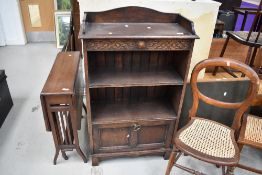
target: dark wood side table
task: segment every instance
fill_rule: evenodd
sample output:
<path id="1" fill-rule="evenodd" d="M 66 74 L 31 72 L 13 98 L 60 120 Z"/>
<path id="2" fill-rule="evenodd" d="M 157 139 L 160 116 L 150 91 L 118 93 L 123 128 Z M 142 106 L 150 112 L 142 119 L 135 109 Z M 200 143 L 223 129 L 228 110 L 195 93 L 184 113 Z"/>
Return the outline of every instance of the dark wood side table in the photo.
<path id="1" fill-rule="evenodd" d="M 65 152 L 75 149 L 85 162 L 86 164 L 87 159 L 83 153 L 80 148 L 77 130 L 81 129 L 81 121 L 83 100 L 83 96 L 79 91 L 80 86 L 81 88 L 79 77 L 80 52 L 60 52 L 57 57 L 50 73 L 41 93 L 40 97 L 47 131 L 52 131 L 52 133 L 55 145 L 56 151 L 53 162 L 55 165 L 60 150 L 62 153 L 62 155 L 66 161 L 68 158 Z"/>

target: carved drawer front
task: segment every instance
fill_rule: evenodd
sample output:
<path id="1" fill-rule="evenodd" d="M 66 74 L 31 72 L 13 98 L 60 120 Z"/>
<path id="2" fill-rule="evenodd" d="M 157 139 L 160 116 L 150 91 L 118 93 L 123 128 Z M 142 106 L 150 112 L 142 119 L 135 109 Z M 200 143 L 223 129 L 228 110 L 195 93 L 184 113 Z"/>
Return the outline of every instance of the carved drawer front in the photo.
<path id="1" fill-rule="evenodd" d="M 169 120 L 165 121 L 141 121 L 122 124 L 117 124 L 95 125 L 94 128 L 94 132 L 93 132 L 95 140 L 94 143 L 95 148 L 95 152 L 106 152 L 123 151 L 127 151 L 149 149 L 153 149 L 160 148 L 169 147 L 171 140 L 174 123 L 174 120 Z"/>
<path id="2" fill-rule="evenodd" d="M 191 50 L 192 40 L 186 39 L 134 39 L 93 39 L 91 40 L 85 40 L 86 48 L 89 51 L 116 51 L 116 50 L 120 51 L 131 50 L 133 51 L 138 50 L 136 51 L 143 50 L 154 50 L 158 51 L 167 50 Z"/>

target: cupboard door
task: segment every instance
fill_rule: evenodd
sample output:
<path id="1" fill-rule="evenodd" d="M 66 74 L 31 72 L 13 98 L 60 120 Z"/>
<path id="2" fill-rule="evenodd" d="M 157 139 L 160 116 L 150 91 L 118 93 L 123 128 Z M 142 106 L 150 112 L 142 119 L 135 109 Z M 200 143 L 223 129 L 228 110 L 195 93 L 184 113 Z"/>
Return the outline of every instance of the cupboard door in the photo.
<path id="1" fill-rule="evenodd" d="M 175 120 L 171 121 L 162 121 L 146 122 L 141 123 L 141 127 L 137 133 L 137 147 L 146 148 L 146 149 L 165 148 L 163 147 L 169 148 L 171 143 L 172 133 L 173 135 L 173 129 L 175 124 Z"/>
<path id="2" fill-rule="evenodd" d="M 120 151 L 125 151 L 144 150 L 162 148 L 170 148 L 171 141 L 175 120 L 163 120 L 159 121 L 140 121 L 129 123 L 110 124 L 98 125 L 94 125 L 94 149 L 95 153 L 111 152 Z"/>
<path id="3" fill-rule="evenodd" d="M 122 150 L 126 150 L 130 148 L 131 148 L 131 142 L 132 144 L 131 135 L 132 129 L 129 124 L 111 124 L 107 125 L 95 125 L 93 135 L 94 133 L 94 151 L 97 152 L 110 152 L 118 150 L 118 151 Z"/>

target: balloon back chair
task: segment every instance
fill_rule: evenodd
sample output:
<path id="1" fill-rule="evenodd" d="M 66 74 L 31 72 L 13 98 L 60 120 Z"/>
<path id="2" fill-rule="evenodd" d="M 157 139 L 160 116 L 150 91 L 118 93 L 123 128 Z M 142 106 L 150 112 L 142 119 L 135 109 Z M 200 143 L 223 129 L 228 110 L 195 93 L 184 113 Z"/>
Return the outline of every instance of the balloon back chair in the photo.
<path id="1" fill-rule="evenodd" d="M 222 174 L 226 174 L 226 168 L 235 167 L 238 163 L 240 156 L 239 149 L 236 140 L 237 134 L 241 125 L 241 119 L 243 114 L 247 110 L 258 91 L 259 79 L 255 71 L 245 64 L 236 60 L 221 58 L 214 58 L 205 60 L 197 64 L 194 68 L 192 73 L 190 82 L 193 95 L 193 105 L 189 112 L 190 121 L 184 127 L 180 129 L 174 137 L 174 142 L 173 149 L 171 154 L 166 172 L 166 175 L 169 175 L 172 168 L 174 166 L 193 174 L 204 174 L 195 170 L 188 168 L 176 163 L 182 154 L 188 155 L 200 160 L 217 165 L 222 167 Z M 219 101 L 206 96 L 199 91 L 197 84 L 197 78 L 200 71 L 207 67 L 214 67 L 217 66 L 231 68 L 240 71 L 246 75 L 250 80 L 250 84 L 248 92 L 245 99 L 241 102 L 234 102 L 234 103 Z M 232 125 L 231 127 L 226 126 L 217 122 L 208 119 L 200 118 L 196 115 L 200 100 L 210 105 L 222 108 L 231 109 L 235 109 L 235 113 Z"/>

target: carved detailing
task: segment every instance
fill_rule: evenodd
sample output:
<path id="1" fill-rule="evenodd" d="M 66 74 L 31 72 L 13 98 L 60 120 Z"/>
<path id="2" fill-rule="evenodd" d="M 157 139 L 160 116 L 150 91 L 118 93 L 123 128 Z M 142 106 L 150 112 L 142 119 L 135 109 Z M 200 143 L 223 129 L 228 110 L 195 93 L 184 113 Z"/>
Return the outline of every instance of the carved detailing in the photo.
<path id="1" fill-rule="evenodd" d="M 139 39 L 135 40 L 117 39 L 96 39 L 92 40 L 86 40 L 86 49 L 90 51 L 103 51 L 124 50 L 190 50 L 191 48 L 191 40 L 185 39 L 158 39 L 145 39 L 147 40 Z M 141 47 L 141 43 L 143 43 L 143 47 Z"/>

